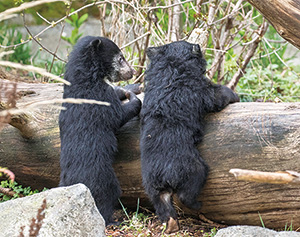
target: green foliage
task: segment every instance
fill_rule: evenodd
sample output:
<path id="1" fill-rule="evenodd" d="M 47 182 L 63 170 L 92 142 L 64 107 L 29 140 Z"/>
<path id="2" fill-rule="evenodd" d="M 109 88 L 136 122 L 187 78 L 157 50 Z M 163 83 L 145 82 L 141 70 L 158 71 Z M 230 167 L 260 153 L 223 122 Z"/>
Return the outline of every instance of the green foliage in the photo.
<path id="1" fill-rule="evenodd" d="M 286 57 L 289 47 L 288 43 L 282 43 L 283 40 L 270 24 L 269 28 L 247 68 L 245 73 L 239 81 L 236 90 L 239 94 L 242 101 L 281 101 L 288 102 L 299 101 L 300 97 L 300 82 L 299 78 L 300 68 L 292 64 L 292 60 L 296 57 L 291 53 Z M 239 58 L 239 50 L 246 44 L 253 40 L 253 33 L 263 21 L 261 14 L 248 3 L 244 3 L 241 12 L 247 12 L 253 10 L 249 24 L 252 30 L 248 31 L 244 28 L 238 32 L 234 42 L 239 44 L 237 47 L 233 47 L 228 50 L 224 56 L 224 77 L 221 84 L 227 84 L 236 72 L 243 61 L 243 58 Z M 196 15 L 195 6 L 192 7 L 191 3 L 186 3 L 182 5 L 181 24 L 182 30 L 185 34 L 189 34 L 196 23 L 201 24 L 206 22 L 210 5 L 206 4 L 201 6 L 201 12 Z M 73 29 L 71 35 L 62 38 L 67 41 L 73 46 L 81 36 L 80 28 L 87 19 L 89 15 L 99 15 L 98 7 L 92 7 L 71 16 L 65 20 L 67 24 L 71 25 Z M 62 17 L 70 6 L 65 6 L 63 2 L 42 5 L 37 8 L 25 10 L 35 16 L 37 11 L 46 18 L 50 19 Z M 0 42 L 3 46 L 17 44 L 23 41 L 21 33 L 16 31 L 15 28 L 4 26 L 0 28 Z M 156 15 L 158 27 L 151 28 L 163 39 L 165 38 L 164 32 L 168 32 L 169 26 L 169 9 L 157 9 L 152 12 Z M 30 64 L 31 54 L 30 55 L 31 43 L 29 43 L 15 47 L 15 53 L 11 55 L 5 56 L 5 60 Z M 53 64 L 51 59 L 43 60 L 36 56 L 32 60 L 32 65 L 44 68 L 59 76 L 63 73 L 64 63 L 55 60 Z M 140 53 L 133 47 L 127 47 L 124 51 L 126 58 L 131 58 L 131 64 L 139 64 L 139 59 L 144 50 L 141 46 Z M 218 31 L 218 21 L 226 16 L 229 2 L 223 1 L 220 6 L 220 10 L 216 12 L 216 26 Z M 214 53 L 210 49 L 215 48 L 210 34 L 210 36 L 205 56 L 207 60 L 209 69 L 214 59 Z M 0 9 L 4 10 L 11 7 L 21 4 L 24 0 L 3 0 L 0 4 Z M 92 1 L 84 2 L 72 1 L 71 6 L 75 9 L 71 9 L 71 12 Z M 107 4 L 105 9 L 107 17 L 110 14 L 113 8 L 119 9 L 117 5 Z M 143 25 L 147 22 L 134 20 L 130 18 L 125 24 L 130 25 L 138 23 Z M 146 6 L 151 3 L 143 0 L 138 3 L 139 6 Z M 155 41 L 155 36 L 150 39 L 155 46 L 162 42 Z M 242 14 L 237 14 L 235 21 L 243 20 Z M 165 6 L 170 3 L 160 0 L 159 5 Z M 217 75 L 212 79 L 217 83 Z M 295 50 L 294 54 L 300 51 Z M 235 0 L 232 3 L 238 2 Z"/>
<path id="2" fill-rule="evenodd" d="M 157 9 L 155 13 L 156 17 L 161 21 L 159 22 L 163 31 L 166 32 L 167 32 L 168 28 L 169 19 L 169 15 L 164 13 L 166 12 L 162 9 Z"/>
<path id="3" fill-rule="evenodd" d="M 18 198 L 21 196 L 29 196 L 31 195 L 40 192 L 37 190 L 31 190 L 31 187 L 22 187 L 22 185 L 18 185 L 18 183 L 16 182 L 12 182 L 5 180 L 7 181 L 1 181 L 1 182 L 0 186 L 3 188 L 7 188 L 11 189 L 11 191 L 15 192 L 14 196 L 12 197 L 5 195 L 1 193 L 0 194 L 0 202 L 3 202 L 9 200 Z M 42 190 L 44 191 L 47 189 L 45 188 Z"/>
<path id="4" fill-rule="evenodd" d="M 284 65 L 280 59 L 280 58 L 283 59 L 284 58 L 287 62 L 292 59 L 295 58 L 295 55 L 292 56 L 287 58 L 284 57 L 285 54 L 287 49 L 288 43 L 284 43 L 284 44 L 277 42 L 283 41 L 283 40 L 272 26 L 270 26 L 265 36 L 268 39 L 272 40 L 271 47 L 265 43 L 257 50 L 257 54 L 261 56 L 260 60 L 263 65 L 263 66 L 267 66 L 271 64 L 279 66 L 275 69 L 279 70 L 283 70 L 284 69 Z"/>
<path id="5" fill-rule="evenodd" d="M 268 101 L 279 101 L 290 102 L 299 101 L 300 97 L 300 90 L 299 77 L 296 73 L 285 67 L 282 63 L 274 64 L 270 64 L 264 67 L 264 66 L 260 59 L 252 60 L 251 66 L 249 66 L 246 72 L 239 82 L 236 89 L 240 96 L 241 101 L 248 102 L 259 100 L 263 102 Z"/>
<path id="6" fill-rule="evenodd" d="M 80 17 L 79 17 L 78 13 L 76 13 L 70 16 L 71 19 L 65 19 L 65 21 L 73 27 L 73 29 L 71 34 L 72 35 L 68 37 L 62 36 L 62 39 L 67 41 L 68 42 L 72 45 L 75 45 L 78 40 L 82 35 L 82 33 L 79 33 L 79 29 L 82 24 L 87 20 L 88 16 L 87 12 Z M 71 12 L 74 12 L 74 9 L 72 9 Z"/>
<path id="7" fill-rule="evenodd" d="M 131 215 L 129 215 L 129 214 L 124 206 L 120 200 L 119 201 L 123 211 L 127 218 L 123 223 L 124 224 L 121 230 L 130 230 L 140 234 L 144 232 L 145 231 L 145 227 L 147 223 L 147 221 L 150 218 L 142 213 L 139 213 L 139 200 L 138 198 L 137 208 L 136 212 L 135 212 Z"/>
<path id="8" fill-rule="evenodd" d="M 31 53 L 32 51 L 32 42 L 30 41 L 24 44 L 19 44 L 24 42 L 23 37 L 20 31 L 19 31 L 14 27 L 9 27 L 6 25 L 0 28 L 0 45 L 4 46 L 19 45 L 11 48 L 15 52 L 12 54 L 10 54 L 3 57 L 4 59 L 9 61 L 14 62 L 25 64 L 31 64 L 31 60 L 32 58 L 33 65 L 41 68 L 45 68 L 49 71 L 54 74 L 59 76 L 63 73 L 64 69 L 65 63 L 55 59 L 52 66 L 52 61 L 51 57 L 46 59 L 41 59 L 39 52 L 33 57 Z M 0 52 L 2 51 L 0 47 Z M 28 73 L 31 75 L 33 73 Z"/>
<path id="9" fill-rule="evenodd" d="M 6 25 L 5 25 L 0 28 L 0 45 L 6 46 L 19 44 L 23 42 L 22 35 L 19 31 L 17 31 L 14 27 L 10 28 Z M 25 64 L 29 64 L 30 63 L 31 53 L 31 42 L 28 43 L 19 45 L 14 48 L 14 53 L 6 56 L 6 60 L 8 60 L 12 62 L 17 62 Z M 0 47 L 0 51 L 1 53 L 1 49 Z"/>
<path id="10" fill-rule="evenodd" d="M 128 212 L 120 200 L 119 201 L 123 211 L 126 217 L 125 219 L 119 227 L 121 232 L 124 232 L 131 236 L 157 236 L 166 237 L 171 235 L 164 233 L 166 229 L 166 223 L 162 223 L 157 219 L 155 217 L 154 213 L 147 215 L 143 212 L 139 212 L 139 198 L 137 204 L 137 208 L 135 212 Z M 180 237 L 184 236 L 189 237 L 193 236 L 194 232 L 192 233 L 187 230 L 182 230 L 178 232 L 170 234 L 173 236 Z M 200 230 L 197 233 L 202 235 L 206 237 L 212 237 L 216 235 L 218 229 L 214 228 L 209 232 L 205 234 L 204 230 Z M 185 222 L 185 226 L 192 225 Z M 107 235 L 110 236 L 116 236 L 114 235 Z M 199 235 L 194 235 L 197 236 Z"/>
<path id="11" fill-rule="evenodd" d="M 272 26 L 270 25 L 265 37 L 269 42 L 268 44 L 263 40 L 260 44 L 254 56 L 248 66 L 242 78 L 240 79 L 236 89 L 240 97 L 242 102 L 250 102 L 259 101 L 264 102 L 268 101 L 277 102 L 294 102 L 299 101 L 300 97 L 300 71 L 298 67 L 294 67 L 291 60 L 295 59 L 295 54 L 300 52 L 296 50 L 295 53 L 290 56 L 286 56 L 287 53 L 288 43 L 283 43 L 283 40 Z M 224 73 L 225 72 L 223 83 L 225 84 L 229 82 L 238 69 L 243 59 L 239 59 L 235 51 L 231 48 L 225 55 Z M 240 31 L 236 40 L 237 41 L 242 38 L 241 43 L 247 43 L 253 39 L 246 35 L 244 31 Z M 208 49 L 206 56 L 209 69 L 213 59 Z M 210 37 L 208 44 L 208 48 L 214 48 Z M 256 23 L 261 23 L 261 16 L 255 18 Z M 254 13 L 254 17 L 259 14 L 255 9 Z M 217 82 L 217 77 L 215 76 L 212 81 Z"/>
<path id="12" fill-rule="evenodd" d="M 213 230 L 212 228 L 210 233 L 206 233 L 202 236 L 207 237 L 212 237 L 216 235 L 218 230 L 214 227 Z"/>
<path id="13" fill-rule="evenodd" d="M 22 4 L 23 2 L 24 4 L 24 0 L 14 0 L 15 5 L 17 5 L 17 6 Z"/>
<path id="14" fill-rule="evenodd" d="M 59 60 L 54 59 L 53 65 L 52 63 L 53 59 L 51 58 L 49 58 L 45 59 L 41 58 L 39 54 L 38 54 L 33 58 L 33 62 L 36 67 L 45 68 L 50 72 L 55 75 L 60 76 L 63 74 L 65 67 L 65 63 Z"/>

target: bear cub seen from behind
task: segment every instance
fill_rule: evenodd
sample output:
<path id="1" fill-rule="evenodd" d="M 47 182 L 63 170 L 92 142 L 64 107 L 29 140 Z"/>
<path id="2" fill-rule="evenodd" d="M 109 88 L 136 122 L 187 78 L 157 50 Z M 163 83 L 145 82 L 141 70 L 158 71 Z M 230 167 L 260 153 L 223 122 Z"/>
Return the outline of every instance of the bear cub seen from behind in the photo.
<path id="1" fill-rule="evenodd" d="M 110 106 L 91 104 L 74 104 L 64 103 L 63 106 L 67 109 L 61 111 L 59 121 L 61 144 L 61 152 L 60 163 L 61 169 L 60 186 L 65 186 L 80 183 L 85 184 L 90 190 L 94 198 L 95 202 L 107 225 L 112 221 L 111 219 L 115 205 L 121 193 L 120 186 L 113 169 L 112 165 L 114 156 L 117 150 L 117 140 L 115 134 L 120 127 L 139 113 L 141 106 L 141 102 L 133 92 L 124 90 L 119 87 L 113 88 L 107 81 L 117 81 L 130 79 L 133 75 L 135 71 L 124 58 L 118 46 L 109 39 L 98 37 L 87 36 L 81 39 L 75 46 L 69 57 L 69 61 L 66 66 L 65 79 L 71 83 L 71 86 L 65 86 L 63 98 L 72 98 L 91 99 L 101 101 L 109 102 Z M 129 98 L 129 102 L 122 105 L 120 99 L 125 97 Z"/>
<path id="2" fill-rule="evenodd" d="M 172 202 L 172 195 L 176 193 L 180 201 L 186 206 L 193 209 L 199 209 L 201 204 L 197 199 L 205 183 L 209 168 L 198 152 L 196 144 L 203 138 L 204 118 L 205 114 L 222 110 L 227 104 L 239 101 L 238 95 L 225 86 L 214 84 L 205 76 L 206 68 L 206 61 L 203 56 L 199 45 L 191 44 L 183 40 L 162 46 L 149 48 L 146 53 L 151 62 L 146 71 L 145 82 L 146 83 L 144 100 L 141 112 L 141 138 L 140 142 L 143 184 L 146 192 L 155 208 L 156 213 L 163 222 L 167 222 L 166 234 L 179 230 L 177 215 Z"/>

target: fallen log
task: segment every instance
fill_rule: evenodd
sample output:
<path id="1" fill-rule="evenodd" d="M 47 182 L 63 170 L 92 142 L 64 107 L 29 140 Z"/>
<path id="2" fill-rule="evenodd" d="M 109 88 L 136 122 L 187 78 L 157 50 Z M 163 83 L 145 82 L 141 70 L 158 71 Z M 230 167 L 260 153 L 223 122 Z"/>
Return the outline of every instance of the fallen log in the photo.
<path id="1" fill-rule="evenodd" d="M 253 6 L 270 22 L 279 34 L 282 37 L 295 46 L 300 50 L 300 34 L 299 30 L 300 24 L 300 1 L 280 0 L 246 0 Z"/>
<path id="2" fill-rule="evenodd" d="M 277 184 L 255 183 L 236 180 L 229 170 L 234 168 L 241 169 L 249 169 L 270 172 L 277 170 L 289 170 L 300 171 L 300 145 L 300 103 L 236 103 L 229 106 L 219 113 L 211 114 L 206 117 L 207 125 L 203 141 L 199 146 L 200 153 L 210 166 L 210 173 L 204 189 L 199 198 L 203 204 L 200 212 L 187 209 L 177 203 L 181 211 L 188 215 L 200 216 L 204 214 L 207 218 L 220 223 L 234 224 L 261 225 L 260 215 L 266 227 L 279 229 L 292 222 L 295 228 L 300 227 L 300 190 L 298 186 L 287 184 Z M 0 137 L 0 166 L 9 168 L 16 176 L 16 180 L 26 186 L 29 185 L 34 188 L 55 187 L 59 180 L 59 155 L 60 147 L 58 123 L 59 108 L 47 105 L 27 114 L 30 118 L 28 126 L 34 128 L 35 136 L 29 139 L 22 137 L 17 129 L 7 124 L 3 127 Z M 146 207 L 150 206 L 142 187 L 140 165 L 139 136 L 139 121 L 137 117 L 121 128 L 118 136 L 119 148 L 114 167 L 123 191 L 121 200 L 125 207 L 136 208 L 138 198 L 141 206 Z M 18 83 L 18 90 L 36 92 L 18 99 L 17 105 L 20 109 L 25 103 L 32 103 L 36 101 L 58 99 L 62 98 L 62 84 L 38 84 Z"/>

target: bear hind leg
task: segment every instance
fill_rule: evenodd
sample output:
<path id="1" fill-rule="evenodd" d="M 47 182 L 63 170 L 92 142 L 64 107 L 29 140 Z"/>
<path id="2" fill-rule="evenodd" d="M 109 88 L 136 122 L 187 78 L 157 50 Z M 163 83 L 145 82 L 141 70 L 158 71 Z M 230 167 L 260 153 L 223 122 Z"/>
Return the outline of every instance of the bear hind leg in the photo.
<path id="1" fill-rule="evenodd" d="M 176 191 L 177 195 L 182 204 L 183 204 L 187 207 L 195 210 L 199 210 L 202 206 L 201 202 L 197 200 L 200 193 L 205 183 L 206 179 L 207 172 L 201 173 L 201 172 L 197 174 L 191 174 L 189 179 L 181 188 Z"/>
<path id="2" fill-rule="evenodd" d="M 121 195 L 121 189 L 117 178 L 111 165 L 109 164 L 105 166 L 103 161 L 103 167 L 106 168 L 99 171 L 93 178 L 89 180 L 87 179 L 83 182 L 90 188 L 93 198 L 94 196 L 95 203 L 100 213 L 104 219 L 106 226 L 114 224 L 112 216 L 114 212 L 115 207 L 118 203 L 118 199 Z M 92 176 L 93 173 L 89 175 Z"/>
<path id="3" fill-rule="evenodd" d="M 173 192 L 168 190 L 162 191 L 159 192 L 155 190 L 150 197 L 156 211 L 156 213 L 159 217 L 159 218 L 162 222 L 166 222 L 167 226 L 166 227 L 165 233 L 169 234 L 170 233 L 177 232 L 180 228 L 179 229 L 179 224 L 177 218 L 177 214 L 175 209 L 173 205 L 173 197 L 172 199 Z"/>

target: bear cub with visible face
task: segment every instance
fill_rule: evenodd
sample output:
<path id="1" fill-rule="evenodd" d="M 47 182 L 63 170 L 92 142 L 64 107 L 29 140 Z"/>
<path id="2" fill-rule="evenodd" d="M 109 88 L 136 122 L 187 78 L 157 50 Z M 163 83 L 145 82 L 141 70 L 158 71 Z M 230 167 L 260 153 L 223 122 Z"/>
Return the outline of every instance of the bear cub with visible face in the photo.
<path id="1" fill-rule="evenodd" d="M 117 45 L 110 40 L 102 37 L 96 37 L 88 36 L 81 39 L 75 46 L 69 57 L 69 60 L 66 66 L 65 79 L 71 83 L 71 86 L 65 86 L 64 91 L 63 98 L 73 98 L 88 99 L 109 102 L 110 106 L 91 104 L 76 104 L 64 103 L 63 106 L 67 109 L 61 111 L 59 118 L 59 123 L 61 143 L 61 152 L 60 163 L 61 169 L 60 186 L 65 186 L 80 183 L 85 184 L 90 190 L 97 206 L 100 212 L 105 219 L 106 225 L 110 223 L 114 208 L 121 193 L 120 186 L 113 169 L 112 165 L 115 154 L 117 150 L 117 139 L 115 135 L 119 128 L 136 115 L 138 115 L 141 107 L 141 102 L 133 92 L 125 90 L 119 87 L 114 88 L 108 83 L 114 81 L 127 80 L 131 78 L 135 72 L 125 59 Z M 129 102 L 122 104 L 120 99 L 125 97 L 129 98 Z"/>
<path id="2" fill-rule="evenodd" d="M 147 50 L 147 55 L 150 60 L 150 64 L 146 70 L 145 81 L 145 95 L 141 113 L 141 138 L 140 143 L 143 185 L 161 221 L 167 222 L 166 233 L 170 233 L 179 230 L 176 211 L 173 206 L 172 197 L 176 193 L 180 201 L 189 208 L 198 209 L 202 206 L 197 199 L 205 183 L 208 172 L 208 166 L 200 155 L 196 145 L 200 142 L 203 136 L 204 122 L 204 116 L 208 113 L 222 110 L 227 104 L 239 101 L 238 95 L 225 86 L 214 84 L 205 76 L 206 68 L 206 61 L 203 56 L 199 45 L 191 44 L 184 41 L 180 41 L 158 47 L 152 47 Z"/>

